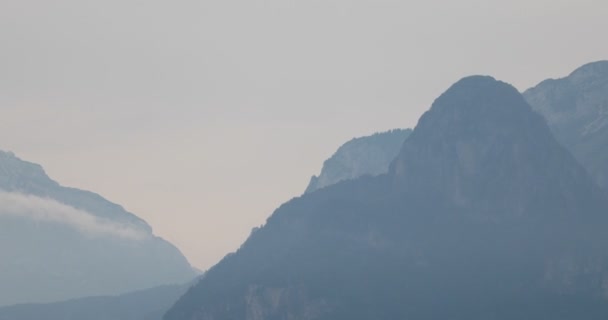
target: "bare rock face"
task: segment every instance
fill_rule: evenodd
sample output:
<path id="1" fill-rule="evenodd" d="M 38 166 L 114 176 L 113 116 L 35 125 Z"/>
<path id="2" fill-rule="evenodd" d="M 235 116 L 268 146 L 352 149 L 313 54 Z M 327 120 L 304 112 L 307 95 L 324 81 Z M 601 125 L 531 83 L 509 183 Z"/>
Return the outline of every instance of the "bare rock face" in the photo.
<path id="1" fill-rule="evenodd" d="M 365 175 L 376 176 L 387 173 L 390 164 L 396 157 L 403 143 L 412 131 L 411 129 L 395 129 L 390 131 L 374 134 L 370 136 L 355 138 L 342 145 L 332 156 L 324 162 L 320 175 L 312 177 L 305 193 L 309 193 L 342 181 L 355 179 Z"/>
<path id="2" fill-rule="evenodd" d="M 0 151 L 0 257 L 0 306 L 21 303 L 46 303 L 89 296 L 114 295 L 169 284 L 184 283 L 195 277 L 196 273 L 182 254 L 170 243 L 154 235 L 149 225 L 140 218 L 94 193 L 77 189 L 64 187 L 49 178 L 40 165 L 27 162 L 17 158 L 14 154 Z"/>
<path id="3" fill-rule="evenodd" d="M 312 301 L 308 298 L 303 288 L 271 288 L 253 285 L 248 288 L 246 298 L 246 320 L 262 320 L 274 318 L 279 318 L 293 320 L 309 320 L 316 319 L 325 312 L 326 305 L 322 300 Z"/>
<path id="4" fill-rule="evenodd" d="M 418 319 L 490 319 L 501 320 L 524 319 L 604 319 L 608 318 L 608 301 L 606 294 L 608 271 L 608 203 L 603 192 L 571 154 L 553 136 L 544 119 L 533 110 L 514 87 L 489 77 L 475 76 L 460 80 L 439 97 L 422 117 L 386 173 L 375 177 L 366 176 L 332 185 L 287 202 L 275 211 L 264 226 L 252 234 L 240 248 L 211 269 L 202 280 L 179 300 L 165 316 L 165 320 L 234 319 L 313 319 L 317 320 Z"/>
<path id="5" fill-rule="evenodd" d="M 530 105 L 546 119 L 557 140 L 570 150 L 583 165 L 600 186 L 608 190 L 608 61 L 599 61 L 582 66 L 565 78 L 546 80 L 525 92 L 524 97 Z"/>

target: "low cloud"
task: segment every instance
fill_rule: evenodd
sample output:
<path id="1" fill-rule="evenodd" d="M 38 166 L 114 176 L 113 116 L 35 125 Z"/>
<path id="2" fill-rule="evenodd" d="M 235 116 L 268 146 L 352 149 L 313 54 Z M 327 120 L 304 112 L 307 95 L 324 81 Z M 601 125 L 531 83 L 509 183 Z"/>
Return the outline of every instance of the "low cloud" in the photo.
<path id="1" fill-rule="evenodd" d="M 0 216 L 11 216 L 20 217 L 36 221 L 49 222 L 63 224 L 80 232 L 85 235 L 97 237 L 101 236 L 116 237 L 134 240 L 142 240 L 149 236 L 146 232 L 136 227 L 111 221 L 111 220 L 98 217 L 86 211 L 69 206 L 52 199 L 18 193 L 0 192 Z"/>

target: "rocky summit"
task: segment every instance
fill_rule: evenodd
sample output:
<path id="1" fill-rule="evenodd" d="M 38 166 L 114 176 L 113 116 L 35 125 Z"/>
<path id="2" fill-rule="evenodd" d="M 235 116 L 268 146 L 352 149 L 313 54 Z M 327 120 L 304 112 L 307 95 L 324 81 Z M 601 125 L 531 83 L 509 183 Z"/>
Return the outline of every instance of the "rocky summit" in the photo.
<path id="1" fill-rule="evenodd" d="M 367 176 L 332 185 L 288 202 L 276 210 L 263 227 L 255 231 L 243 245 L 207 272 L 205 277 L 179 300 L 165 316 L 165 320 L 262 319 L 520 319 L 606 319 L 608 315 L 608 236 L 604 231 L 608 223 L 608 205 L 602 191 L 572 155 L 555 139 L 546 123 L 513 87 L 490 77 L 474 76 L 457 82 L 435 101 L 429 111 L 424 114 L 386 173 L 375 177 Z"/>

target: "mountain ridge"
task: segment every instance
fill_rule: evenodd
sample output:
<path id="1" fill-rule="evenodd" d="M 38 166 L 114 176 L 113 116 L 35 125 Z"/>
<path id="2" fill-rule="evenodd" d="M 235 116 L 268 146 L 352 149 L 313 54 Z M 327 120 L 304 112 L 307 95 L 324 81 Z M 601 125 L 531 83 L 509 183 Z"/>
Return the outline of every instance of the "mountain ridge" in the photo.
<path id="1" fill-rule="evenodd" d="M 128 212 L 121 206 L 107 200 L 98 194 L 88 191 L 75 188 L 61 186 L 60 184 L 49 177 L 41 165 L 20 159 L 12 152 L 8 152 L 0 150 L 0 189 L 11 192 L 17 192 L 39 196 L 55 198 L 61 202 L 100 216 L 104 216 L 108 218 L 114 218 L 129 222 L 150 232 L 152 231 L 151 227 L 144 221 L 132 213 Z M 94 205 L 95 201 L 102 204 Z"/>
<path id="2" fill-rule="evenodd" d="M 4 257 L 0 260 L 0 282 L 3 288 L 0 292 L 0 306 L 22 303 L 42 303 L 59 301 L 86 296 L 112 295 L 161 285 L 185 282 L 196 276 L 196 272 L 176 246 L 154 235 L 150 226 L 144 221 L 121 207 L 92 192 L 62 186 L 48 176 L 40 165 L 21 160 L 11 152 L 0 152 L 0 251 Z"/>
<path id="3" fill-rule="evenodd" d="M 395 129 L 384 132 L 380 132 L 367 136 L 354 138 L 341 145 L 330 158 L 324 161 L 321 173 L 317 176 L 312 176 L 306 189 L 305 193 L 309 193 L 336 183 L 346 180 L 356 179 L 364 175 L 376 176 L 388 172 L 388 168 L 390 163 L 398 153 L 399 148 L 403 142 L 411 133 L 411 129 Z"/>
<path id="4" fill-rule="evenodd" d="M 535 318 L 572 319 L 584 311 L 587 319 L 604 319 L 608 314 L 608 303 L 603 285 L 608 269 L 608 238 L 602 228 L 607 222 L 608 203 L 581 165 L 554 139 L 544 121 L 513 87 L 488 77 L 468 77 L 456 83 L 437 99 L 429 111 L 423 115 L 387 174 L 374 177 L 367 176 L 333 185 L 294 199 L 280 206 L 268 219 L 265 225 L 252 234 L 239 249 L 216 265 L 166 313 L 164 320 L 265 319 L 435 319 L 531 319 Z"/>
<path id="5" fill-rule="evenodd" d="M 106 320 L 110 318 L 114 320 L 160 320 L 163 314 L 187 289 L 186 285 L 167 285 L 128 293 L 117 296 L 110 296 L 88 297 L 47 304 L 22 304 L 5 307 L 0 307 L 0 320 L 37 320 L 41 319 L 50 320 Z"/>
<path id="6" fill-rule="evenodd" d="M 534 110 L 543 115 L 558 141 L 574 154 L 578 161 L 582 163 L 597 183 L 606 190 L 608 190 L 608 153 L 605 147 L 608 143 L 608 61 L 597 61 L 585 65 L 575 70 L 565 77 L 557 79 L 551 79 L 543 81 L 534 87 L 525 91 L 523 95 Z"/>

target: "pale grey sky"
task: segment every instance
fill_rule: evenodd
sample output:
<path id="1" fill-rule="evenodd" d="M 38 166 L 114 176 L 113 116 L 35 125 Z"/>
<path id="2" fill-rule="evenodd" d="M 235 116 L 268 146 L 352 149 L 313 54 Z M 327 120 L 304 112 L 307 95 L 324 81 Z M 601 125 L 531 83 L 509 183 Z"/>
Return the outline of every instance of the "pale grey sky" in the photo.
<path id="1" fill-rule="evenodd" d="M 262 224 L 277 206 L 303 191 L 311 175 L 319 171 L 323 160 L 349 138 L 398 127 L 412 127 L 436 97 L 457 79 L 470 74 L 488 74 L 524 89 L 545 78 L 563 76 L 584 63 L 608 58 L 608 1 L 520 0 L 505 1 L 287 0 L 171 0 L 0 0 L 0 149 L 14 151 L 22 158 L 42 164 L 50 175 L 62 184 L 92 190 L 122 205 L 149 222 L 157 234 L 176 244 L 196 266 L 205 269 L 239 246 L 253 227 Z"/>

